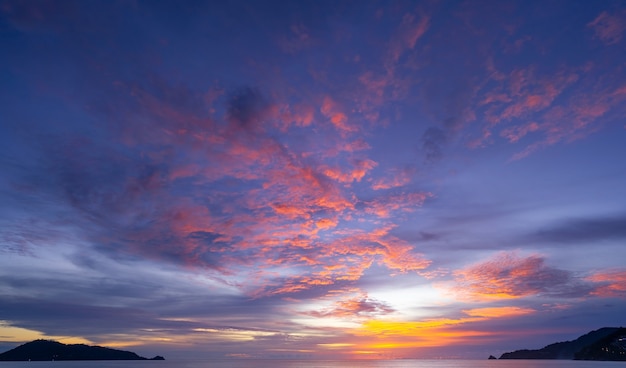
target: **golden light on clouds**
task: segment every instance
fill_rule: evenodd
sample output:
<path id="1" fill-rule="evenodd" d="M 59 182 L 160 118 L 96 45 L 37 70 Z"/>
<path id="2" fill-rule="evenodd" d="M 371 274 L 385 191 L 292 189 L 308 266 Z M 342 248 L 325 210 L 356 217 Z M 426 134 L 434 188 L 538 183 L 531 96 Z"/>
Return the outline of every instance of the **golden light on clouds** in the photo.
<path id="1" fill-rule="evenodd" d="M 39 331 L 16 327 L 10 325 L 5 321 L 0 321 L 0 340 L 10 342 L 27 342 L 32 340 L 41 339 L 54 340 L 68 344 L 91 344 L 89 340 L 80 337 L 70 336 L 47 335 Z"/>
<path id="2" fill-rule="evenodd" d="M 528 308 L 517 307 L 511 306 L 506 307 L 492 307 L 471 309 L 462 311 L 469 316 L 476 317 L 494 318 L 509 317 L 514 317 L 526 315 L 536 312 L 536 310 Z"/>

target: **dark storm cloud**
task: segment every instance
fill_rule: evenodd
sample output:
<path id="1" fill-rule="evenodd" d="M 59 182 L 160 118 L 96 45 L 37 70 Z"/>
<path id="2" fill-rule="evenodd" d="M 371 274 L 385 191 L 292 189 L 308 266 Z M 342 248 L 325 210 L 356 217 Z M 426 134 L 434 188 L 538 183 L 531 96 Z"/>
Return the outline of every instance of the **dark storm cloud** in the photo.
<path id="1" fill-rule="evenodd" d="M 619 215 L 591 218 L 570 219 L 556 224 L 551 227 L 546 228 L 529 235 L 530 239 L 538 241 L 543 241 L 559 243 L 570 243 L 593 242 L 598 241 L 626 239 L 626 214 L 619 214 Z"/>

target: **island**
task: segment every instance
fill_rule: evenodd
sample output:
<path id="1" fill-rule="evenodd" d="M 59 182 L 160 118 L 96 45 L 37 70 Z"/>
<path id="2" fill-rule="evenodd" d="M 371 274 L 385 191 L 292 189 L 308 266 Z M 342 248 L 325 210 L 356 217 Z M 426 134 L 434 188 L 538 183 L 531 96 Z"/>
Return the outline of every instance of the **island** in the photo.
<path id="1" fill-rule="evenodd" d="M 23 344 L 0 355 L 0 361 L 53 361 L 88 360 L 164 360 L 163 356 L 156 356 L 151 359 L 140 356 L 133 352 L 113 349 L 99 346 L 91 346 L 83 344 L 64 344 L 56 341 L 46 340 L 37 340 Z"/>
<path id="2" fill-rule="evenodd" d="M 527 349 L 504 353 L 499 359 L 555 359 L 617 361 L 626 361 L 626 328 L 607 327 L 592 331 L 572 341 L 560 342 L 548 345 L 540 349 L 532 350 Z"/>

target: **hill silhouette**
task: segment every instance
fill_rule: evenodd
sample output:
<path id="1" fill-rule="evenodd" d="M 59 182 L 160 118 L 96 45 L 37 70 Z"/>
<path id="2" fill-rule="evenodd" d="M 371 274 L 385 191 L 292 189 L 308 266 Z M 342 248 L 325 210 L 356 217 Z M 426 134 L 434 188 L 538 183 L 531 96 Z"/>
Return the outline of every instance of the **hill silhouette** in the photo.
<path id="1" fill-rule="evenodd" d="M 559 342 L 548 345 L 540 349 L 532 350 L 527 349 L 504 353 L 499 359 L 566 359 L 589 360 L 626 360 L 626 338 L 626 329 L 622 328 L 607 327 L 592 331 L 572 341 Z M 612 354 L 608 354 L 610 346 Z"/>
<path id="2" fill-rule="evenodd" d="M 0 361 L 47 361 L 56 360 L 60 361 L 75 360 L 149 360 L 140 356 L 133 352 L 113 349 L 99 346 L 91 346 L 83 344 L 74 344 L 68 345 L 49 340 L 36 340 L 22 345 L 1 354 L 0 355 Z M 164 360 L 159 355 L 151 359 L 154 360 Z"/>
<path id="3" fill-rule="evenodd" d="M 575 354 L 575 360 L 590 360 L 613 361 L 626 361 L 626 328 L 621 328 L 616 331 L 594 343 L 582 349 Z"/>

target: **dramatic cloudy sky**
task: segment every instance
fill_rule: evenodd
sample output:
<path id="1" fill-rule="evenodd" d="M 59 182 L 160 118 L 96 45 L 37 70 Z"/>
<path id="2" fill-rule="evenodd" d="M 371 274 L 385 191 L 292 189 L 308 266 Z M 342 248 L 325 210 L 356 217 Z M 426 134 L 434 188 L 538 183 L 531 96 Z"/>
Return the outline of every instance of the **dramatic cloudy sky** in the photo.
<path id="1" fill-rule="evenodd" d="M 475 357 L 571 339 L 599 327 L 626 325 L 626 5 L 621 1 L 129 1 L 0 1 L 0 348 L 4 350 L 37 337 L 98 344 L 169 357 L 326 357 L 349 358 L 412 357 Z"/>

